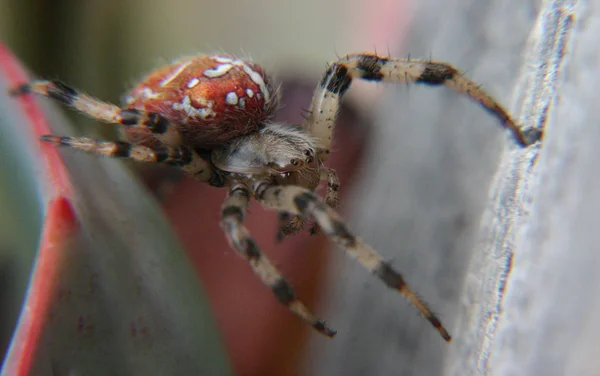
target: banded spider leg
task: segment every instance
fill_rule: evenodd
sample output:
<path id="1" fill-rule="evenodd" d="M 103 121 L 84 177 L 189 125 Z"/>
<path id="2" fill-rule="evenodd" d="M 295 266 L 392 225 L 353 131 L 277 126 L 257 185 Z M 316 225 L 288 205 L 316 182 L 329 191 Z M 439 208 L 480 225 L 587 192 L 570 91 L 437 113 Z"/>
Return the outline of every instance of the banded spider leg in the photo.
<path id="1" fill-rule="evenodd" d="M 163 164 L 179 166 L 196 179 L 216 185 L 222 185 L 220 178 L 215 172 L 212 166 L 190 147 L 181 145 L 181 136 L 176 126 L 171 123 L 162 115 L 133 109 L 122 109 L 115 105 L 106 103 L 74 89 L 58 81 L 36 80 L 22 85 L 10 91 L 11 95 L 19 95 L 33 93 L 49 97 L 63 104 L 79 111 L 93 118 L 104 122 L 122 125 L 148 131 L 159 141 L 157 145 L 139 145 L 120 141 L 112 142 L 80 137 L 64 137 L 52 135 L 43 135 L 40 140 L 59 146 L 69 147 L 87 152 L 91 154 L 130 159 L 142 162 Z"/>
<path id="2" fill-rule="evenodd" d="M 350 233 L 345 224 L 336 212 L 326 204 L 310 190 L 296 186 L 277 186 L 265 184 L 257 184 L 254 189 L 254 195 L 263 205 L 277 211 L 298 215 L 303 218 L 314 217 L 323 232 L 338 246 L 346 251 L 371 273 L 375 275 L 390 288 L 396 290 L 415 306 L 447 342 L 451 341 L 450 335 L 441 322 L 429 308 L 426 303 L 417 296 L 409 287 L 402 276 L 397 272 L 374 250 L 359 238 Z"/>
<path id="3" fill-rule="evenodd" d="M 239 253 L 250 265 L 255 273 L 266 286 L 270 287 L 277 300 L 322 334 L 332 338 L 337 332 L 327 327 L 324 322 L 315 317 L 309 310 L 297 297 L 293 289 L 276 268 L 260 250 L 243 224 L 250 196 L 249 190 L 243 185 L 234 183 L 229 190 L 229 194 L 222 206 L 221 226 L 231 247 Z"/>
<path id="4" fill-rule="evenodd" d="M 542 135 L 538 129 L 530 129 L 524 130 L 509 114 L 505 108 L 479 85 L 468 78 L 456 68 L 446 63 L 423 60 L 414 60 L 382 57 L 371 54 L 352 54 L 344 57 L 330 65 L 314 93 L 311 105 L 303 127 L 319 140 L 321 147 L 318 153 L 318 157 L 322 162 L 326 160 L 330 151 L 334 126 L 340 106 L 340 102 L 343 96 L 349 88 L 353 79 L 361 79 L 374 82 L 417 83 L 433 86 L 439 86 L 443 85 L 477 102 L 501 121 L 503 126 L 509 129 L 513 134 L 517 142 L 522 146 L 528 146 L 540 140 Z"/>
<path id="5" fill-rule="evenodd" d="M 149 113 L 135 109 L 123 109 L 113 104 L 106 103 L 100 100 L 78 91 L 71 87 L 59 81 L 37 80 L 25 84 L 10 91 L 12 95 L 20 95 L 28 93 L 34 93 L 52 98 L 65 105 L 93 118 L 107 123 L 120 124 L 128 127 L 137 128 L 143 131 L 148 131 L 160 141 L 168 145 L 177 146 L 181 144 L 182 138 L 176 126 L 168 121 L 165 117 L 157 113 Z"/>

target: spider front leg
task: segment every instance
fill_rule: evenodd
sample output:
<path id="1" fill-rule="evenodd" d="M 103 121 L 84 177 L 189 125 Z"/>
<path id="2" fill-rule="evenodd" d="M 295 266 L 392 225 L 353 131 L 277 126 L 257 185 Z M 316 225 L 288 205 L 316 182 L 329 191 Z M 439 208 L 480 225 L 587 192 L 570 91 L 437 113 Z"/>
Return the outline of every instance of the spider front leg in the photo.
<path id="1" fill-rule="evenodd" d="M 525 146 L 531 145 L 541 139 L 542 135 L 540 131 L 536 129 L 523 130 L 509 114 L 505 108 L 479 85 L 468 78 L 461 72 L 450 64 L 423 60 L 398 59 L 382 57 L 372 54 L 353 54 L 345 57 L 332 64 L 326 72 L 314 94 L 309 114 L 304 123 L 304 128 L 320 140 L 322 147 L 319 153 L 319 158 L 323 161 L 327 159 L 331 143 L 333 129 L 339 108 L 341 99 L 350 86 L 353 79 L 359 78 L 367 81 L 405 83 L 418 83 L 433 86 L 444 85 L 457 92 L 464 95 L 477 102 L 501 121 L 503 125 L 511 131 L 520 145 Z"/>
<path id="2" fill-rule="evenodd" d="M 247 260 L 255 273 L 265 285 L 271 288 L 277 300 L 322 334 L 332 338 L 337 332 L 326 326 L 324 322 L 315 317 L 303 303 L 297 298 L 293 289 L 276 268 L 260 250 L 243 225 L 250 194 L 247 188 L 243 185 L 233 185 L 228 196 L 222 206 L 222 213 L 221 226 L 231 247 Z"/>
<path id="3" fill-rule="evenodd" d="M 452 338 L 440 321 L 427 306 L 409 287 L 402 276 L 392 268 L 390 264 L 385 262 L 379 254 L 357 237 L 351 234 L 344 223 L 334 210 L 329 207 L 317 196 L 309 190 L 295 186 L 274 186 L 263 184 L 255 188 L 255 196 L 266 206 L 281 212 L 286 212 L 304 217 L 313 216 L 323 231 L 340 247 L 344 249 L 371 273 L 375 275 L 389 287 L 396 290 L 412 303 L 436 329 L 445 340 L 449 342 Z"/>
<path id="4" fill-rule="evenodd" d="M 52 98 L 95 119 L 108 123 L 119 124 L 129 127 L 135 128 L 152 133 L 159 141 L 172 146 L 176 146 L 181 144 L 181 136 L 176 126 L 168 121 L 165 117 L 156 113 L 149 113 L 135 109 L 122 109 L 115 105 L 103 102 L 86 94 L 79 92 L 59 81 L 36 80 L 11 90 L 11 95 L 20 95 L 28 93 L 35 93 Z"/>
<path id="5" fill-rule="evenodd" d="M 204 182 L 210 181 L 214 186 L 219 179 L 211 165 L 190 148 L 185 146 L 177 147 L 161 146 L 151 147 L 133 144 L 119 141 L 115 142 L 98 140 L 82 137 L 64 137 L 52 135 L 41 136 L 41 141 L 47 142 L 57 146 L 67 147 L 83 151 L 95 155 L 129 159 L 142 162 L 172 165 L 177 166 L 198 180 Z"/>

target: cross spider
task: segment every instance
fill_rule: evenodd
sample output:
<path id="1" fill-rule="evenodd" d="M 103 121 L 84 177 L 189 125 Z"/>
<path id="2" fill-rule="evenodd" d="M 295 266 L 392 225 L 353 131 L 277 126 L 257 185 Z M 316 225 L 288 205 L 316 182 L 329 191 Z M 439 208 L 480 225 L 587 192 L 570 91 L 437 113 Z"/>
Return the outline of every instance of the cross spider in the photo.
<path id="1" fill-rule="evenodd" d="M 123 125 L 124 142 L 110 142 L 80 137 L 42 136 L 41 140 L 52 144 L 81 150 L 93 154 L 177 166 L 196 179 L 228 190 L 228 195 L 223 204 L 220 224 L 231 247 L 244 257 L 258 277 L 271 289 L 278 301 L 325 336 L 332 337 L 337 333 L 314 315 L 296 296 L 291 286 L 258 247 L 243 224 L 249 200 L 254 197 L 265 206 L 279 212 L 281 217 L 281 233 L 290 234 L 300 230 L 311 216 L 316 222 L 312 232 L 320 230 L 390 288 L 395 289 L 412 303 L 448 342 L 452 337 L 431 310 L 408 286 L 402 276 L 373 249 L 351 233 L 337 213 L 339 182 L 335 171 L 325 166 L 332 140 L 332 134 L 341 100 L 354 78 L 378 82 L 382 81 L 425 84 L 435 86 L 444 85 L 476 101 L 498 118 L 514 135 L 520 146 L 531 145 L 542 137 L 537 131 L 523 132 L 503 107 L 480 87 L 449 64 L 422 60 L 397 59 L 368 54 L 350 54 L 330 65 L 315 91 L 310 110 L 302 125 L 273 124 L 270 120 L 278 104 L 277 91 L 263 69 L 253 62 L 226 55 L 201 55 L 180 60 L 151 73 L 132 90 L 122 107 L 102 102 L 57 81 L 36 80 L 11 90 L 13 96 L 31 92 L 50 97 L 103 122 Z M 329 182 L 326 197 L 323 201 L 314 192 L 322 180 Z"/>

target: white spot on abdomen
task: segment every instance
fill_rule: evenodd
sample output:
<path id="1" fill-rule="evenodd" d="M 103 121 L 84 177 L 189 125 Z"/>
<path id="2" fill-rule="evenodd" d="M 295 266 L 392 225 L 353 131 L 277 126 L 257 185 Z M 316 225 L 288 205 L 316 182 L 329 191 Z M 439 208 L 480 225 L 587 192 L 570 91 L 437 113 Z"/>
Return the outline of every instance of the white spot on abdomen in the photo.
<path id="1" fill-rule="evenodd" d="M 238 97 L 236 93 L 234 92 L 229 92 L 228 94 L 227 92 L 225 99 L 227 104 L 232 105 L 236 105 L 238 102 Z"/>
<path id="2" fill-rule="evenodd" d="M 214 56 L 213 59 L 218 62 L 221 63 L 230 63 L 234 61 L 234 60 L 228 57 L 218 56 Z"/>
<path id="3" fill-rule="evenodd" d="M 260 90 L 264 96 L 265 100 L 265 102 L 269 102 L 270 98 L 270 94 L 268 89 L 264 81 L 262 76 L 245 63 L 241 62 L 242 63 L 242 67 L 246 73 L 250 78 L 253 82 L 259 86 Z"/>
<path id="4" fill-rule="evenodd" d="M 192 88 L 198 84 L 200 82 L 199 79 L 195 78 L 194 78 L 190 80 L 187 85 L 188 88 Z"/>
<path id="5" fill-rule="evenodd" d="M 234 66 L 243 68 L 243 70 L 255 84 L 259 87 L 260 91 L 264 97 L 265 102 L 265 106 L 267 106 L 267 102 L 270 102 L 271 94 L 261 74 L 252 69 L 252 67 L 242 60 L 229 58 L 230 57 L 214 56 L 213 59 L 218 62 L 223 64 L 218 66 L 214 69 L 209 69 L 204 71 L 203 74 L 208 77 L 218 77 L 225 74 Z M 250 99 L 255 94 L 252 90 L 248 89 L 247 94 Z M 256 98 L 260 99 L 258 93 Z"/>
<path id="6" fill-rule="evenodd" d="M 191 61 L 187 61 L 189 62 L 183 63 L 173 72 L 173 73 L 166 77 L 161 81 L 159 85 L 162 87 L 168 84 L 178 76 L 187 66 L 191 64 Z"/>
<path id="7" fill-rule="evenodd" d="M 181 110 L 185 112 L 189 117 L 199 117 L 203 119 L 210 117 L 214 117 L 216 114 L 212 109 L 213 103 L 215 102 L 210 101 L 207 103 L 207 107 L 199 108 L 194 107 L 191 102 L 191 98 L 189 96 L 185 96 L 181 102 L 182 103 L 173 103 L 171 107 L 175 110 Z"/>
<path id="8" fill-rule="evenodd" d="M 249 98 L 252 98 L 254 96 L 254 92 L 250 89 L 246 89 L 246 93 Z"/>
<path id="9" fill-rule="evenodd" d="M 222 76 L 226 74 L 233 68 L 233 64 L 222 64 L 213 69 L 208 69 L 203 72 L 203 75 L 210 78 L 213 78 Z"/>

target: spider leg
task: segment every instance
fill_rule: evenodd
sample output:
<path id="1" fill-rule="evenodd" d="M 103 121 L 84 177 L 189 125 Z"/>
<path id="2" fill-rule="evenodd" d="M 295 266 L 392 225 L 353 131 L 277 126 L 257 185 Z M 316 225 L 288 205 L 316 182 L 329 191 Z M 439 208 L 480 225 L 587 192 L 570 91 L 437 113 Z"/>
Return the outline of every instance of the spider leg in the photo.
<path id="1" fill-rule="evenodd" d="M 157 139 L 166 144 L 174 146 L 181 144 L 181 136 L 176 126 L 168 121 L 165 117 L 156 113 L 149 113 L 135 109 L 123 109 L 113 104 L 103 102 L 64 84 L 59 81 L 37 80 L 25 84 L 11 90 L 11 95 L 20 95 L 28 93 L 35 93 L 52 98 L 91 117 L 107 123 L 118 124 L 151 132 Z"/>
<path id="2" fill-rule="evenodd" d="M 339 205 L 339 189 L 340 183 L 339 178 L 335 170 L 327 167 L 321 167 L 321 180 L 327 180 L 327 188 L 325 202 L 328 206 L 335 210 Z M 314 222 L 309 231 L 311 235 L 315 235 L 320 233 L 320 228 L 317 222 Z"/>
<path id="3" fill-rule="evenodd" d="M 172 165 L 177 166 L 198 180 L 204 182 L 211 181 L 214 177 L 213 167 L 190 148 L 183 146 L 177 147 L 163 146 L 151 147 L 133 144 L 120 141 L 115 142 L 98 140 L 82 137 L 64 137 L 52 135 L 43 135 L 40 140 L 58 146 L 68 147 L 96 155 L 131 159 L 136 161 L 152 163 Z"/>
<path id="4" fill-rule="evenodd" d="M 372 54 L 352 54 L 344 57 L 330 65 L 322 79 L 314 94 L 308 116 L 304 123 L 304 128 L 320 140 L 322 147 L 318 156 L 324 161 L 328 157 L 333 129 L 339 108 L 341 99 L 350 86 L 352 80 L 357 78 L 369 81 L 407 83 L 418 83 L 433 86 L 444 85 L 457 92 L 464 95 L 477 102 L 501 121 L 503 125 L 511 131 L 516 139 L 523 147 L 537 142 L 543 136 L 539 130 L 531 129 L 524 131 L 509 114 L 501 104 L 478 85 L 450 64 L 425 60 L 413 60 L 382 57 Z"/>
<path id="5" fill-rule="evenodd" d="M 295 186 L 275 186 L 263 184 L 255 187 L 255 195 L 264 205 L 273 209 L 307 217 L 312 215 L 325 233 L 331 238 L 334 243 L 345 250 L 369 271 L 375 275 L 389 287 L 396 290 L 412 303 L 438 331 L 446 341 L 450 341 L 451 337 L 440 321 L 428 307 L 426 303 L 417 296 L 409 287 L 402 276 L 392 268 L 390 264 L 385 262 L 379 254 L 359 238 L 351 234 L 344 223 L 335 211 L 326 205 L 319 197 L 309 190 Z"/>
<path id="6" fill-rule="evenodd" d="M 233 185 L 227 197 L 222 206 L 221 226 L 231 247 L 247 260 L 255 273 L 265 285 L 270 287 L 278 301 L 284 305 L 319 332 L 328 337 L 332 337 L 337 333 L 326 326 L 324 322 L 315 317 L 305 305 L 297 298 L 293 289 L 277 269 L 261 251 L 249 234 L 243 223 L 250 196 L 248 189 L 243 185 Z"/>

